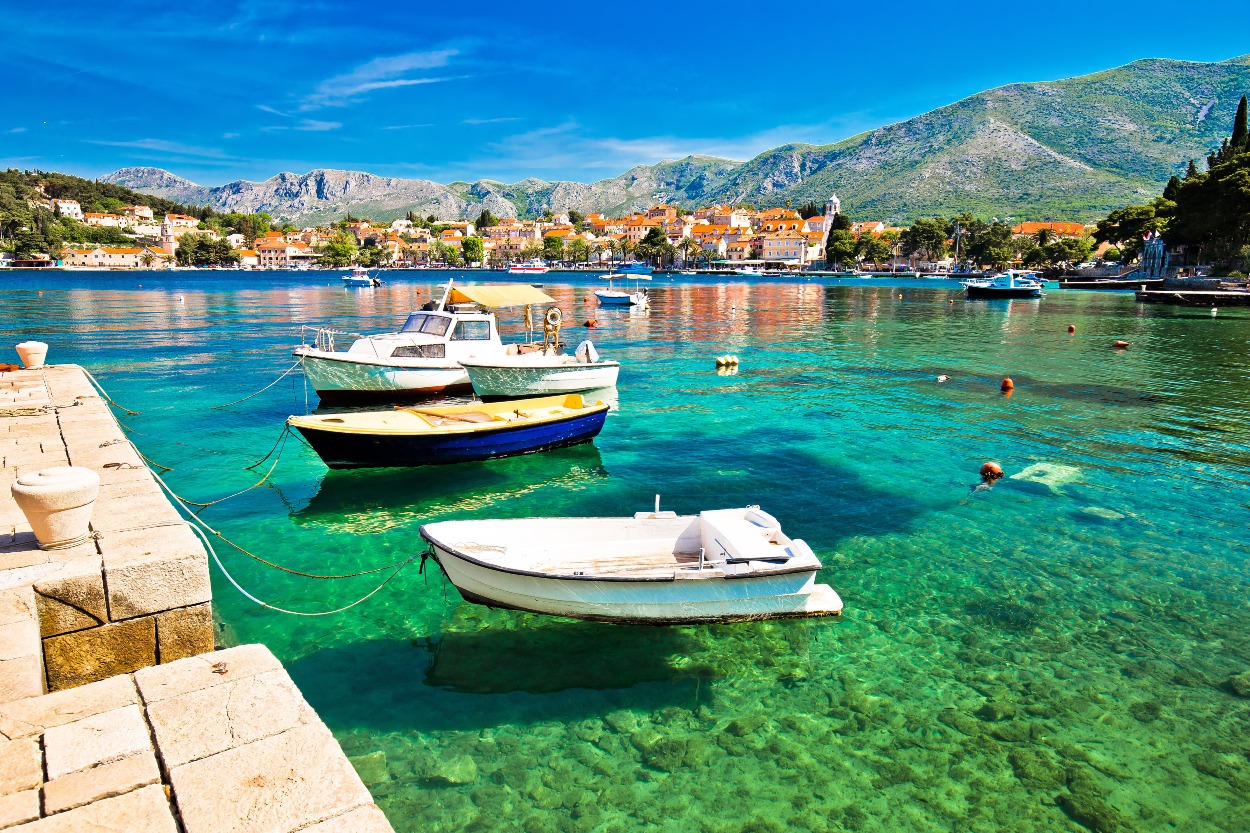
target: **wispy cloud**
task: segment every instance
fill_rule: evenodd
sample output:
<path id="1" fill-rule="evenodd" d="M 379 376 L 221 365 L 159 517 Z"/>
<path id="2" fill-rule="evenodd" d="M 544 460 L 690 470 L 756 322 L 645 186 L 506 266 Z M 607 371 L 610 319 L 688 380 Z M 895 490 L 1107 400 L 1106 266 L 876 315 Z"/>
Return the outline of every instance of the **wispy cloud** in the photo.
<path id="1" fill-rule="evenodd" d="M 27 128 L 23 126 L 18 126 L 5 131 L 9 134 L 19 134 L 27 132 Z"/>
<path id="2" fill-rule="evenodd" d="M 421 124 L 393 125 L 385 126 L 379 129 L 386 130 L 401 130 L 432 127 L 437 126 L 433 123 L 423 123 Z"/>
<path id="3" fill-rule="evenodd" d="M 311 95 L 307 96 L 301 104 L 300 110 L 309 110 L 329 106 L 343 106 L 369 93 L 380 90 L 435 83 L 450 80 L 442 77 L 410 76 L 412 71 L 433 69 L 446 66 L 459 52 L 454 49 L 440 49 L 376 58 L 357 67 L 349 72 L 330 77 L 318 84 Z"/>
<path id="4" fill-rule="evenodd" d="M 90 144 L 158 152 L 174 156 L 205 160 L 223 160 L 238 161 L 238 157 L 231 156 L 220 149 L 196 146 L 171 141 L 149 138 L 128 141 L 86 140 Z"/>
<path id="5" fill-rule="evenodd" d="M 509 122 L 521 120 L 521 117 L 497 117 L 495 118 L 474 118 L 464 119 L 461 123 L 467 125 L 483 125 Z"/>

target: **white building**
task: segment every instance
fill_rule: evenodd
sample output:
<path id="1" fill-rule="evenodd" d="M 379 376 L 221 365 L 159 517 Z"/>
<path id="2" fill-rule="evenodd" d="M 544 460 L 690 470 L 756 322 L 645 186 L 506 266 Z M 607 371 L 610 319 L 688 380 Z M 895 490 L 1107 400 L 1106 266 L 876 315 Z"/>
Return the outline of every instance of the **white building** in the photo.
<path id="1" fill-rule="evenodd" d="M 83 221 L 84 217 L 80 204 L 74 200 L 69 200 L 51 199 L 50 203 L 54 211 L 59 212 L 60 216 L 70 218 L 79 221 Z"/>

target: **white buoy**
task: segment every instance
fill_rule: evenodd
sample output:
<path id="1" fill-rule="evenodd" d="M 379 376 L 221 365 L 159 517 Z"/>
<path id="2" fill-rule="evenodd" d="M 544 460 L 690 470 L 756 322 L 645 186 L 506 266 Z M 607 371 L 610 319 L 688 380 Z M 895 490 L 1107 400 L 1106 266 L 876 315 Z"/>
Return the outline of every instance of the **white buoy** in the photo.
<path id="1" fill-rule="evenodd" d="M 1216 316 L 1218 312 L 1218 310 L 1216 307 L 1212 307 L 1211 312 L 1211 316 Z"/>
<path id="2" fill-rule="evenodd" d="M 949 376 L 945 375 L 941 375 L 936 378 L 939 383 L 948 381 L 949 380 Z"/>

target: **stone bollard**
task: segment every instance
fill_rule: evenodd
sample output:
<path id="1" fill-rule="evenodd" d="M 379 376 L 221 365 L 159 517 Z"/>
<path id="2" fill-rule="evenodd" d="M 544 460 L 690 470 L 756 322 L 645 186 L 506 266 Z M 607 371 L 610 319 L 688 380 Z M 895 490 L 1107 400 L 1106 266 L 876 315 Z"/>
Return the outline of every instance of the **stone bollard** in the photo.
<path id="1" fill-rule="evenodd" d="M 15 346 L 23 365 L 26 369 L 37 369 L 43 367 L 49 348 L 46 343 L 35 341 L 25 341 Z"/>
<path id="2" fill-rule="evenodd" d="M 90 533 L 89 526 L 95 501 L 99 492 L 100 478 L 93 470 L 78 467 L 55 467 L 20 475 L 12 487 L 14 500 L 29 522 L 42 550 L 59 549 L 74 546 L 87 540 Z"/>

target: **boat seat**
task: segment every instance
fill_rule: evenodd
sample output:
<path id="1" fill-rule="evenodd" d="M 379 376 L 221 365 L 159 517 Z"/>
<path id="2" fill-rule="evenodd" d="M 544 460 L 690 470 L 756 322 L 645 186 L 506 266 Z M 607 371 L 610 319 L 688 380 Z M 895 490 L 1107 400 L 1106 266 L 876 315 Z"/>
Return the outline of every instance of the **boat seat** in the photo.
<path id="1" fill-rule="evenodd" d="M 732 564 L 753 561 L 786 562 L 794 555 L 793 550 L 781 544 L 780 526 L 771 516 L 758 510 L 713 510 L 700 513 L 701 541 L 706 557 L 709 561 L 724 561 Z"/>

